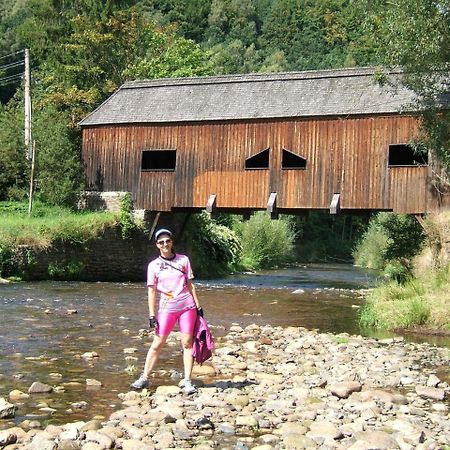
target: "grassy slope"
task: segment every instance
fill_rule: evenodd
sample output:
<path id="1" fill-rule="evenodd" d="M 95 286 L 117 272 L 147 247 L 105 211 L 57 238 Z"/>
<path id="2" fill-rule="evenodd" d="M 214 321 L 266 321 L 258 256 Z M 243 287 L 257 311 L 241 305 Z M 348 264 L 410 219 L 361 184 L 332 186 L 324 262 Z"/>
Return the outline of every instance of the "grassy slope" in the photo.
<path id="1" fill-rule="evenodd" d="M 370 293 L 361 312 L 361 326 L 370 327 L 392 330 L 398 328 L 404 329 L 421 327 L 429 331 L 441 332 L 446 334 L 450 332 L 450 265 L 438 271 L 425 273 L 402 284 L 392 281 L 377 288 Z"/>
<path id="2" fill-rule="evenodd" d="M 84 242 L 99 235 L 104 229 L 117 223 L 118 218 L 116 214 L 101 212 L 75 213 L 71 210 L 57 207 L 51 207 L 37 203 L 30 218 L 27 211 L 28 206 L 22 203 L 0 202 L 0 248 L 13 247 L 20 245 L 29 245 L 44 248 L 50 246 L 52 242 L 58 239 L 74 242 Z"/>
<path id="3" fill-rule="evenodd" d="M 403 284 L 392 281 L 382 285 L 371 292 L 361 313 L 361 325 L 365 327 L 372 327 L 392 330 L 398 328 L 410 329 L 418 327 L 427 332 L 433 332 L 450 333 L 450 251 L 448 243 L 450 242 L 450 211 L 444 211 L 438 214 L 432 214 L 428 216 L 424 224 L 427 244 L 419 255 L 414 258 L 413 263 L 415 276 L 408 280 Z"/>

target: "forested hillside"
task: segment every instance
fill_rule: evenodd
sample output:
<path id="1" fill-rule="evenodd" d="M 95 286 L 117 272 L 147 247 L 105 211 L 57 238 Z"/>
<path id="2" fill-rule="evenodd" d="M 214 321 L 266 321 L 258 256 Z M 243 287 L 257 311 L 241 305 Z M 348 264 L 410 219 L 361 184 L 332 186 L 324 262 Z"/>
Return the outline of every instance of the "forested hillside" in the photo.
<path id="1" fill-rule="evenodd" d="M 29 168 L 23 145 L 23 49 L 30 48 L 32 71 L 33 112 L 33 134 L 38 152 L 37 166 L 38 194 L 42 200 L 55 204 L 72 204 L 76 194 L 84 185 L 79 157 L 80 150 L 78 121 L 97 106 L 125 81 L 130 79 L 256 72 L 271 72 L 389 64 L 402 65 L 409 73 L 404 82 L 417 91 L 430 108 L 431 113 L 424 118 L 429 131 L 428 143 L 450 166 L 448 117 L 433 114 L 442 93 L 448 90 L 446 82 L 442 83 L 442 73 L 448 74 L 450 30 L 449 1 L 421 0 L 237 0 L 2 0 L 0 8 L 0 200 L 25 198 L 27 190 Z"/>

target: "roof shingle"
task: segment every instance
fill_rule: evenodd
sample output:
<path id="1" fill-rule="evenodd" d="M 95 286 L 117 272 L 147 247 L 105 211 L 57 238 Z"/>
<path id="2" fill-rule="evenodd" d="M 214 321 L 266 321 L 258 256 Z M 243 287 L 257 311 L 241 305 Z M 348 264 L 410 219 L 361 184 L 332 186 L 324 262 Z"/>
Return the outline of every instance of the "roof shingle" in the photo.
<path id="1" fill-rule="evenodd" d="M 262 74 L 232 75 L 207 77 L 128 81 L 93 112 L 80 122 L 81 126 L 109 124 L 181 122 L 237 120 L 271 118 L 281 118 L 396 113 L 412 108 L 413 93 L 407 89 L 399 87 L 395 89 L 389 85 L 382 86 L 375 81 L 375 70 L 371 68 L 348 69 Z M 390 71 L 388 77 L 395 78 L 399 76 L 400 71 Z"/>

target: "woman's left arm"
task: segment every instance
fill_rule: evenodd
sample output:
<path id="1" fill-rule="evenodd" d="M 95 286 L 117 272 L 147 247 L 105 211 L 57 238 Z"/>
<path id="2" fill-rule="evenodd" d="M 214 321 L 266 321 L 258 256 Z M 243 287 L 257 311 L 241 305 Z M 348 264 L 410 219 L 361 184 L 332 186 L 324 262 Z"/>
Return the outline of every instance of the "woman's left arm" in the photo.
<path id="1" fill-rule="evenodd" d="M 197 295 L 194 283 L 193 282 L 191 279 L 187 279 L 187 284 L 189 291 L 191 294 L 195 302 L 197 308 L 201 308 Z"/>

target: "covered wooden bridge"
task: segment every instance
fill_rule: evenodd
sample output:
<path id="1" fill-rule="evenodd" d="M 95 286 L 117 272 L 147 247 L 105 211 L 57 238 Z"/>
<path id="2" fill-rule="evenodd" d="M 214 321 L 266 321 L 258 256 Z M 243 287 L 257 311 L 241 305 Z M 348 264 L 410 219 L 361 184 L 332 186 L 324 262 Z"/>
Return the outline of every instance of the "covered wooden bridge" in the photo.
<path id="1" fill-rule="evenodd" d="M 357 211 L 380 210 L 420 214 L 446 206 L 438 192 L 432 189 L 427 155 L 416 155 L 410 144 L 418 135 L 418 117 L 412 106 L 413 96 L 409 91 L 378 84 L 375 80 L 373 68 L 285 73 L 239 75 L 127 82 L 82 122 L 82 153 L 89 189 L 104 191 L 130 191 L 136 208 L 154 211 L 192 211 L 201 210 L 245 213 L 254 210 L 268 210 L 272 213 L 299 213 L 310 210 Z M 389 76 L 396 77 L 399 73 L 391 72 Z"/>

